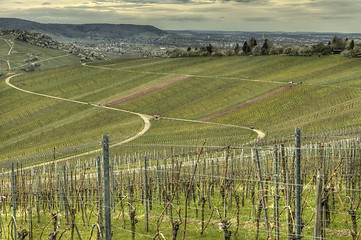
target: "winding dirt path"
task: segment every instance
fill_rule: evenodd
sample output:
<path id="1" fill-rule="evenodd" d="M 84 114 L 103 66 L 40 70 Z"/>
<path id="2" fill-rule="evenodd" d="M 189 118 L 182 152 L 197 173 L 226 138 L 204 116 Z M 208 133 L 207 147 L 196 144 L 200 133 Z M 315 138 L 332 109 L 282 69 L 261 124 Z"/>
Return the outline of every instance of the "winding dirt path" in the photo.
<path id="1" fill-rule="evenodd" d="M 12 69 L 10 62 L 7 60 L 6 60 L 8 67 L 9 71 L 13 70 Z"/>
<path id="2" fill-rule="evenodd" d="M 15 44 L 11 44 L 8 40 L 4 39 L 4 41 L 8 44 L 10 48 L 7 55 L 10 55 L 13 49 L 14 45 Z"/>
<path id="3" fill-rule="evenodd" d="M 119 99 L 116 101 L 109 103 L 105 106 L 92 103 L 69 99 L 58 97 L 40 93 L 34 92 L 20 88 L 12 84 L 10 81 L 13 78 L 23 74 L 17 74 L 7 77 L 5 80 L 6 84 L 12 88 L 19 91 L 29 94 L 44 97 L 73 103 L 78 104 L 86 105 L 94 107 L 99 108 L 131 114 L 139 116 L 144 122 L 144 126 L 142 130 L 135 135 L 127 139 L 120 142 L 111 144 L 109 148 L 119 146 L 132 141 L 142 136 L 149 130 L 151 126 L 151 122 L 150 122 L 153 117 L 142 113 L 134 112 L 116 108 L 111 107 L 111 106 L 136 97 L 132 95 L 125 99 Z M 214 125 L 231 127 L 236 128 L 240 128 L 251 131 L 255 132 L 257 134 L 257 138 L 253 142 L 263 139 L 266 135 L 265 133 L 260 130 L 242 126 L 203 121 L 177 118 L 165 117 L 160 118 L 162 119 L 176 121 L 190 122 L 202 124 Z M 39 164 L 24 168 L 24 169 L 28 169 L 32 167 L 37 167 L 57 163 L 92 154 L 101 152 L 103 149 L 98 149 L 90 151 L 59 159 L 58 160 Z M 178 75 L 178 78 L 174 78 L 164 84 L 160 84 L 153 89 L 148 91 L 154 91 L 158 89 L 174 83 L 188 78 L 190 76 L 186 75 L 182 76 Z M 147 93 L 146 90 L 142 92 L 143 94 Z M 87 66 L 85 63 L 83 66 Z M 174 76 L 171 73 L 170 76 Z M 138 92 L 137 96 L 140 94 Z"/>
<path id="4" fill-rule="evenodd" d="M 110 144 L 110 148 L 111 147 L 119 146 L 132 141 L 140 137 L 146 133 L 150 129 L 151 125 L 150 121 L 152 118 L 152 116 L 140 113 L 114 108 L 113 107 L 103 106 L 91 103 L 85 102 L 69 99 L 43 94 L 34 92 L 20 88 L 12 84 L 10 81 L 13 78 L 23 74 L 18 74 L 7 77 L 5 80 L 6 84 L 12 88 L 25 93 L 33 95 L 40 96 L 53 99 L 79 104 L 85 105 L 89 105 L 94 107 L 99 108 L 131 114 L 139 116 L 144 122 L 144 126 L 142 130 L 135 135 L 127 139 L 117 143 Z M 30 167 L 35 167 L 47 165 L 72 159 L 100 152 L 103 150 L 101 149 L 97 149 L 95 150 L 89 151 L 79 154 L 68 157 L 62 158 L 55 161 L 34 165 Z"/>
<path id="5" fill-rule="evenodd" d="M 13 51 L 14 44 L 11 44 L 8 40 L 4 39 L 3 39 L 6 43 L 7 44 L 8 44 L 10 48 L 7 54 L 8 56 L 11 55 L 12 49 Z M 7 60 L 5 60 L 8 66 L 8 70 L 11 71 L 12 69 L 10 62 Z"/>
<path id="6" fill-rule="evenodd" d="M 212 122 L 205 121 L 199 120 L 195 120 L 185 119 L 166 117 L 162 117 L 162 119 L 170 120 L 175 121 L 179 121 L 197 123 L 202 124 L 213 125 L 230 127 L 235 128 L 239 128 L 247 130 L 252 131 L 257 134 L 257 138 L 251 142 L 256 142 L 259 140 L 261 140 L 266 137 L 266 133 L 260 130 L 251 128 L 250 127 L 235 125 L 231 124 L 227 124 Z"/>

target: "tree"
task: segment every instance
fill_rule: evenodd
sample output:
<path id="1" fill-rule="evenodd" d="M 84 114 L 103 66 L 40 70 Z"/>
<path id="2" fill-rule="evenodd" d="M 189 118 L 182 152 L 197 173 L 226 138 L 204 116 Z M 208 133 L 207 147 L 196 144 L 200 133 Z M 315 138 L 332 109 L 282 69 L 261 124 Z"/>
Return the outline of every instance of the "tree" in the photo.
<path id="1" fill-rule="evenodd" d="M 242 47 L 242 52 L 247 55 L 251 52 L 251 49 L 247 42 L 248 41 L 245 41 Z"/>
<path id="2" fill-rule="evenodd" d="M 29 64 L 28 64 L 21 69 L 26 72 L 31 72 L 39 70 L 41 65 L 38 63 L 31 63 Z"/>
<path id="3" fill-rule="evenodd" d="M 300 56 L 311 56 L 312 54 L 312 48 L 308 46 L 300 46 L 300 48 L 298 50 L 297 55 Z"/>
<path id="4" fill-rule="evenodd" d="M 271 49 L 271 45 L 272 45 L 268 39 L 265 39 L 265 40 L 261 48 L 261 55 L 269 55 L 270 49 Z"/>
<path id="5" fill-rule="evenodd" d="M 213 46 L 210 44 L 208 45 L 207 45 L 206 49 L 209 54 L 212 54 L 213 50 Z"/>
<path id="6" fill-rule="evenodd" d="M 349 47 L 352 51 L 353 50 L 355 46 L 354 40 L 351 40 Z"/>
<path id="7" fill-rule="evenodd" d="M 269 54 L 272 55 L 278 55 L 283 53 L 283 47 L 281 46 L 273 45 L 269 51 Z"/>
<path id="8" fill-rule="evenodd" d="M 238 55 L 240 51 L 240 48 L 239 43 L 237 43 L 234 49 L 235 56 L 236 55 Z"/>
<path id="9" fill-rule="evenodd" d="M 257 42 L 255 38 L 252 37 L 249 42 L 249 46 L 252 50 L 256 45 L 257 47 Z"/>
<path id="10" fill-rule="evenodd" d="M 256 46 L 252 49 L 252 53 L 254 56 L 258 56 L 262 55 L 262 50 L 261 46 L 258 45 Z"/>
<path id="11" fill-rule="evenodd" d="M 343 42 L 342 38 L 338 37 L 339 36 L 334 36 L 330 45 L 332 50 L 344 50 L 345 47 L 345 43 Z"/>
<path id="12" fill-rule="evenodd" d="M 312 50 L 314 54 L 324 55 L 328 55 L 332 53 L 332 51 L 330 45 L 331 43 L 327 45 L 326 45 L 322 43 L 318 43 L 318 44 L 312 46 Z"/>

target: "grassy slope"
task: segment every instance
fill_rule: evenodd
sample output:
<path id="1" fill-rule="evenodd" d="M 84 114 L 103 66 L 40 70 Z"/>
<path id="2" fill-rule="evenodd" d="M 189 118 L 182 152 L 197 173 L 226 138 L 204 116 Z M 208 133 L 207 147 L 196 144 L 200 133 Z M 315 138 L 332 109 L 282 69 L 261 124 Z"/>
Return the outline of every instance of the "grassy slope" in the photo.
<path id="1" fill-rule="evenodd" d="M 0 36 L 0 63 L 1 71 L 20 71 L 27 63 L 23 60 L 29 58 L 28 54 L 33 54 L 38 56 L 39 60 L 35 62 L 40 63 L 42 70 L 65 66 L 80 63 L 80 59 L 77 57 L 58 50 L 49 49 L 27 44 L 28 43 L 12 39 L 12 36 L 8 35 Z M 3 40 L 5 39 L 9 41 L 14 42 L 14 46 L 12 51 L 10 55 L 7 54 L 10 48 L 8 44 Z M 10 62 L 11 70 L 8 67 L 6 60 Z"/>
<path id="2" fill-rule="evenodd" d="M 212 120 L 216 122 L 245 126 L 253 125 L 257 128 L 266 131 L 271 139 L 292 135 L 294 126 L 302 127 L 304 134 L 317 134 L 342 129 L 360 130 L 361 124 L 360 108 L 361 94 L 361 73 L 359 69 L 360 59 L 350 59 L 339 56 L 320 57 L 306 57 L 267 56 L 263 57 L 196 58 L 182 59 L 136 59 L 93 64 L 103 69 L 92 68 L 78 65 L 30 74 L 15 78 L 12 82 L 18 86 L 37 92 L 88 102 L 104 103 L 124 97 L 177 77 L 187 75 L 186 79 L 117 106 L 118 108 L 145 113 L 150 115 L 159 114 L 164 117 L 199 119 L 232 107 L 286 85 L 291 81 L 304 83 L 255 104 Z M 1 131 L 0 140 L 3 144 L 0 150 L 1 160 L 16 156 L 44 152 L 50 154 L 53 146 L 65 155 L 75 148 L 80 149 L 95 148 L 102 132 L 108 132 L 113 140 L 121 140 L 134 134 L 142 128 L 142 121 L 136 116 L 105 111 L 88 106 L 64 103 L 18 92 L 6 86 L 3 82 L 0 86 Z M 247 142 L 256 137 L 254 133 L 243 129 L 212 125 L 207 125 L 163 119 L 159 121 L 153 121 L 151 130 L 133 144 L 201 145 L 206 139 L 208 145 L 234 145 Z"/>

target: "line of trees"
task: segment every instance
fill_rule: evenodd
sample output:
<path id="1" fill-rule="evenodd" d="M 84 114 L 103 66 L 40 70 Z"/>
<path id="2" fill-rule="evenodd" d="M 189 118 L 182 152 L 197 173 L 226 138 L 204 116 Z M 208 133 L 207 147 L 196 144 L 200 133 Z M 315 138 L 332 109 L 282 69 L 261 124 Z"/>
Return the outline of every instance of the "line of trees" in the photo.
<path id="1" fill-rule="evenodd" d="M 332 40 L 327 43 L 320 43 L 313 45 L 281 45 L 273 43 L 270 39 L 265 39 L 262 43 L 258 43 L 256 39 L 252 37 L 249 41 L 245 41 L 242 45 L 239 43 L 235 44 L 235 49 L 221 50 L 211 44 L 209 44 L 204 47 L 191 49 L 191 47 L 184 49 L 178 48 L 167 52 L 167 55 L 171 57 L 188 57 L 211 56 L 226 56 L 249 55 L 257 56 L 266 55 L 280 55 L 280 54 L 292 56 L 303 56 L 341 54 L 348 57 L 361 57 L 361 43 L 357 43 L 353 40 L 347 39 L 344 40 L 338 36 L 334 36 Z"/>

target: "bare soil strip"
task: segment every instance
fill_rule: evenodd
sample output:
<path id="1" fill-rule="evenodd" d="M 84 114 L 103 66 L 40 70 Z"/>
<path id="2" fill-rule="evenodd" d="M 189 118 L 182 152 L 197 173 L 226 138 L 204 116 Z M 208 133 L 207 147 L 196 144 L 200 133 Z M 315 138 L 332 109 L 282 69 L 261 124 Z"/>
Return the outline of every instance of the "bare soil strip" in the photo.
<path id="1" fill-rule="evenodd" d="M 157 91 L 167 87 L 181 81 L 188 79 L 188 76 L 177 76 L 166 81 L 152 86 L 143 90 L 139 91 L 125 97 L 120 98 L 116 100 L 103 104 L 106 106 L 112 107 L 117 105 L 122 104 L 135 99 L 143 96 Z"/>
<path id="2" fill-rule="evenodd" d="M 215 113 L 203 118 L 199 119 L 201 121 L 207 121 L 215 119 L 223 116 L 228 114 L 242 109 L 270 98 L 275 95 L 289 90 L 294 86 L 292 85 L 286 85 L 271 91 L 240 104 L 227 109 L 220 112 Z"/>

